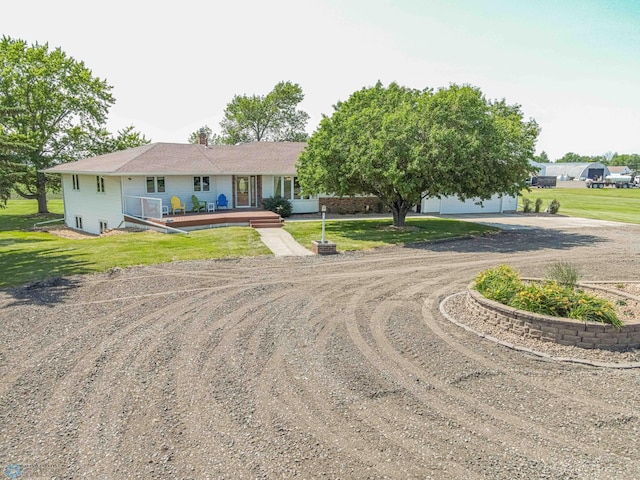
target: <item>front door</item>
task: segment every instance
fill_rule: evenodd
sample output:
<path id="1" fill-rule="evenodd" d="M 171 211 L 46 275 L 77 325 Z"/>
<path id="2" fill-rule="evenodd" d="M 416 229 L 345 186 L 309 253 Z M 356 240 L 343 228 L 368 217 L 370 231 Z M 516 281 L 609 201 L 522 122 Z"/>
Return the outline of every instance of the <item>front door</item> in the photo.
<path id="1" fill-rule="evenodd" d="M 235 176 L 235 191 L 236 195 L 235 202 L 235 206 L 240 208 L 245 207 L 251 207 L 252 196 L 251 185 L 249 176 Z"/>

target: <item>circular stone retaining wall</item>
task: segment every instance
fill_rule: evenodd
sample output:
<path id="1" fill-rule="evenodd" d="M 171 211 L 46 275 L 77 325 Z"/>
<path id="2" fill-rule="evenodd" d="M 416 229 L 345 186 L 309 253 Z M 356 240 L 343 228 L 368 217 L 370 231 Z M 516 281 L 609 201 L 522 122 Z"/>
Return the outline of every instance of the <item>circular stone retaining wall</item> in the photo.
<path id="1" fill-rule="evenodd" d="M 491 324 L 527 338 L 535 338 L 542 341 L 555 342 L 562 345 L 593 349 L 620 350 L 631 348 L 640 348 L 640 323 L 628 324 L 618 329 L 611 325 L 543 315 L 516 309 L 488 299 L 483 296 L 469 285 L 467 299 L 467 305 L 473 314 Z"/>

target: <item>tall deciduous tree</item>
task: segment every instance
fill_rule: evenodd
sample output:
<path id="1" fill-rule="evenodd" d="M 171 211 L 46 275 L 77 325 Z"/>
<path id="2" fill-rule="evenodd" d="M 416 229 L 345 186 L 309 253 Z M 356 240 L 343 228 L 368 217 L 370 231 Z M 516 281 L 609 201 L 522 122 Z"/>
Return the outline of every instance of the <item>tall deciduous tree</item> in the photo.
<path id="1" fill-rule="evenodd" d="M 84 148 L 78 149 L 78 145 L 85 147 L 100 129 L 106 120 L 109 107 L 114 103 L 111 88 L 105 81 L 95 77 L 84 64 L 66 55 L 60 48 L 51 51 L 47 44 L 28 46 L 25 41 L 3 37 L 0 43 L 0 108 L 15 108 L 19 112 L 1 119 L 5 138 L 9 142 L 20 140 L 30 147 L 15 154 L 12 158 L 20 165 L 12 188 L 24 198 L 37 199 L 39 213 L 47 213 L 46 193 L 48 188 L 53 189 L 59 188 L 59 179 L 55 177 L 50 178 L 39 170 L 69 161 L 76 160 Z"/>
<path id="2" fill-rule="evenodd" d="M 311 137 L 298 162 L 297 170 L 302 190 L 309 194 L 324 192 L 342 196 L 359 194 L 376 195 L 392 210 L 394 226 L 403 227 L 407 213 L 425 197 L 457 196 L 463 200 L 475 198 L 486 200 L 495 194 L 516 195 L 525 185 L 525 180 L 536 170 L 529 162 L 533 155 L 539 129 L 534 120 L 525 121 L 519 106 L 507 104 L 504 100 L 488 101 L 476 87 L 454 85 L 434 92 L 430 89 L 419 91 L 403 87 L 393 83 L 386 88 L 379 82 L 376 86 L 355 92 L 347 101 L 338 103 L 332 116 L 323 118 L 318 129 Z"/>
<path id="3" fill-rule="evenodd" d="M 220 124 L 222 131 L 221 139 L 223 143 L 228 144 L 246 143 L 256 141 L 304 141 L 308 138 L 304 128 L 310 116 L 305 112 L 297 109 L 298 104 L 305 98 L 300 86 L 287 81 L 278 83 L 271 92 L 265 96 L 253 95 L 236 95 L 227 106 L 224 113 L 224 118 Z"/>

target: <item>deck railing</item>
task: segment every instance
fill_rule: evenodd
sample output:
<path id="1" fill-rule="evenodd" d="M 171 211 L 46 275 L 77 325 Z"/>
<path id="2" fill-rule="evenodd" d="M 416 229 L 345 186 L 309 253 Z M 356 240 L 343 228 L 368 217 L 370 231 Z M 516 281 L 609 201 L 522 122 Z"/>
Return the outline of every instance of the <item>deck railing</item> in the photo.
<path id="1" fill-rule="evenodd" d="M 142 218 L 162 218 L 162 200 L 157 198 L 134 196 L 124 196 L 124 212 L 125 214 Z"/>

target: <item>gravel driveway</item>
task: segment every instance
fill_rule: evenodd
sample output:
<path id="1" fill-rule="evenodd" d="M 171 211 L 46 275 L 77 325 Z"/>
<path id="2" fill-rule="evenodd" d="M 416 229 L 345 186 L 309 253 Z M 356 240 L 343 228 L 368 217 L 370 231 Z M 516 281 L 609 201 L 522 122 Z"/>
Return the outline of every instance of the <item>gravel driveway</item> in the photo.
<path id="1" fill-rule="evenodd" d="M 592 227 L 579 228 L 513 230 L 497 235 L 404 248 L 398 247 L 327 257 L 260 258 L 176 263 L 77 277 L 0 293 L 1 336 L 0 468 L 19 468 L 24 478 L 273 478 L 568 479 L 640 479 L 640 369 L 618 370 L 547 361 L 495 345 L 451 324 L 439 311 L 440 300 L 463 289 L 479 270 L 507 262 L 527 276 L 541 276 L 551 260 L 570 260 L 581 268 L 584 280 L 636 280 L 640 261 L 640 226 Z"/>

